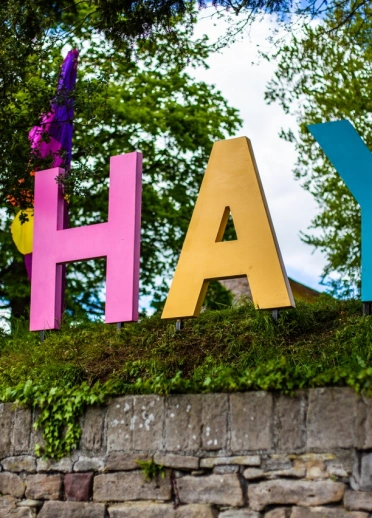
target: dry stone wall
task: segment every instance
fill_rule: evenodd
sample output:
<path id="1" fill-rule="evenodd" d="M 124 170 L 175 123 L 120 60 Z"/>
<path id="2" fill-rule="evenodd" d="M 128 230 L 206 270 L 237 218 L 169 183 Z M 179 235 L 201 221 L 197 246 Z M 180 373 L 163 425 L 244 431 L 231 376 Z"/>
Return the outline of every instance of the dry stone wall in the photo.
<path id="1" fill-rule="evenodd" d="M 372 518 L 372 399 L 364 398 L 345 388 L 326 388 L 299 392 L 291 397 L 262 392 L 227 394 L 160 396 L 131 396 L 114 399 L 103 407 L 89 409 L 82 420 L 82 435 L 79 449 L 70 457 L 54 462 L 34 457 L 33 450 L 41 435 L 32 428 L 34 417 L 29 409 L 15 409 L 9 404 L 0 405 L 0 518 L 224 518 Z M 156 462 L 163 467 L 163 474 L 147 482 L 137 460 Z"/>

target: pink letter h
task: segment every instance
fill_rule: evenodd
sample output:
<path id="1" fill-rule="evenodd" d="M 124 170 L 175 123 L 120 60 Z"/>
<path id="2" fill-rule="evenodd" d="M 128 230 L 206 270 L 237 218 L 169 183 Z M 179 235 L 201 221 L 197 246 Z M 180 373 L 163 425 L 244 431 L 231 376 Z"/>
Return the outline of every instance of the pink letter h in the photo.
<path id="1" fill-rule="evenodd" d="M 135 152 L 110 158 L 110 178 L 108 222 L 73 228 L 65 228 L 64 205 L 63 191 L 56 181 L 57 176 L 65 172 L 59 168 L 36 172 L 35 182 L 34 213 L 34 231 L 30 320 L 30 330 L 34 331 L 59 328 L 62 315 L 63 285 L 63 264 L 71 262 L 103 257 L 107 257 L 106 274 L 106 294 L 105 323 L 112 323 L 138 320 L 141 200 L 142 154 Z"/>

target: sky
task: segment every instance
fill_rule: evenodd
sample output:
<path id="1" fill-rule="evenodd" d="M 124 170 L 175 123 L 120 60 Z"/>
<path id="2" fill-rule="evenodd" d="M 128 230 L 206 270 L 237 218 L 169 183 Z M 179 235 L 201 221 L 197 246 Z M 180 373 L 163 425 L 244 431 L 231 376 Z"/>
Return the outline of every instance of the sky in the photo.
<path id="1" fill-rule="evenodd" d="M 276 68 L 275 63 L 258 58 L 257 48 L 270 48 L 267 39 L 271 29 L 275 29 L 276 25 L 274 20 L 267 16 L 262 21 L 254 23 L 248 34 L 220 52 L 210 56 L 208 60 L 209 69 L 200 68 L 192 72 L 196 79 L 216 85 L 230 104 L 239 110 L 244 123 L 239 133 L 230 137 L 246 136 L 251 140 L 261 178 L 286 269 L 289 276 L 306 285 L 322 291 L 324 287 L 319 284 L 322 271 L 326 261 L 322 254 L 300 240 L 299 233 L 306 230 L 317 211 L 317 206 L 312 196 L 301 188 L 300 184 L 294 180 L 293 171 L 296 158 L 296 153 L 293 145 L 279 138 L 280 128 L 292 128 L 296 133 L 296 123 L 295 118 L 285 114 L 278 104 L 267 105 L 264 100 L 265 85 L 273 76 Z M 223 20 L 219 21 L 206 15 L 204 10 L 196 28 L 196 37 L 206 33 L 213 42 L 224 32 L 226 25 Z"/>

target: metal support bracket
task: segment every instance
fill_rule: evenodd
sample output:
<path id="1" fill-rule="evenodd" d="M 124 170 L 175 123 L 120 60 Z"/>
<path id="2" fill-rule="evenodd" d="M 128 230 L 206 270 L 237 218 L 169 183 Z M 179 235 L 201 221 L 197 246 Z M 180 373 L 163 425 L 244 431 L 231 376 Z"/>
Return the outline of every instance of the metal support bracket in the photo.
<path id="1" fill-rule="evenodd" d="M 184 328 L 184 320 L 182 319 L 178 319 L 176 322 L 176 332 L 179 332 L 183 330 Z"/>

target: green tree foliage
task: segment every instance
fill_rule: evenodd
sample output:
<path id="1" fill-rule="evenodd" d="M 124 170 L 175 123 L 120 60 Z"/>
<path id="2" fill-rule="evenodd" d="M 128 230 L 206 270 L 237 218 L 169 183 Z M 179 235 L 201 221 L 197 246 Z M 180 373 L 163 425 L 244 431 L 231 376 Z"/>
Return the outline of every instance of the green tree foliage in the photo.
<path id="1" fill-rule="evenodd" d="M 306 190 L 312 194 L 318 204 L 319 212 L 313 220 L 308 233 L 301 235 L 305 242 L 319 249 L 325 254 L 327 261 L 323 274 L 333 290 L 345 295 L 358 293 L 360 283 L 360 209 L 347 188 L 307 129 L 308 124 L 349 118 L 368 146 L 372 150 L 372 133 L 371 128 L 372 98 L 371 94 L 372 78 L 371 72 L 372 44 L 371 34 L 372 19 L 356 16 L 352 23 L 339 29 L 337 37 L 331 37 L 327 31 L 335 25 L 342 13 L 335 12 L 320 25 L 306 28 L 302 38 L 294 38 L 278 52 L 278 66 L 274 77 L 267 86 L 266 97 L 268 103 L 279 102 L 286 113 L 295 114 L 300 131 L 295 135 L 292 131 L 282 132 L 282 138 L 295 143 L 298 154 L 295 176 Z M 329 276 L 334 271 L 339 273 L 338 279 L 335 283 Z"/>
<path id="2" fill-rule="evenodd" d="M 139 150 L 144 155 L 141 267 L 142 294 L 154 289 L 164 292 L 165 286 L 156 287 L 160 280 L 169 277 L 178 255 L 213 142 L 234 133 L 240 125 L 238 114 L 214 87 L 192 79 L 192 68 L 204 64 L 209 52 L 206 39 L 192 40 L 190 27 L 179 17 L 177 28 L 177 40 L 172 40 L 166 31 L 157 33 L 156 38 L 112 43 L 92 27 L 76 33 L 60 32 L 60 26 L 64 20 L 46 30 L 46 20 L 40 34 L 38 24 L 31 32 L 36 35 L 31 44 L 26 33 L 28 25 L 27 11 L 18 11 L 16 22 L 4 6 L 13 4 L 9 2 L 0 6 L 0 12 L 6 31 L 0 45 L 0 57 L 4 66 L 0 71 L 0 118 L 3 138 L 0 143 L 0 187 L 2 211 L 0 241 L 0 300 L 12 309 L 14 316 L 27 310 L 29 285 L 23 264 L 23 258 L 16 250 L 11 240 L 9 226 L 15 211 L 6 199 L 11 192 L 25 209 L 30 202 L 23 194 L 25 189 L 33 189 L 33 180 L 29 173 L 35 168 L 48 167 L 48 160 L 41 161 L 31 155 L 27 132 L 38 122 L 40 114 L 48 109 L 50 100 L 54 97 L 62 56 L 72 45 L 80 50 L 78 81 L 75 94 L 75 116 L 72 172 L 66 186 L 70 196 L 70 225 L 82 225 L 106 220 L 107 216 L 109 156 Z M 68 308 L 75 313 L 82 307 L 98 314 L 102 313 L 101 293 L 104 279 L 104 261 L 78 263 L 68 268 Z"/>

